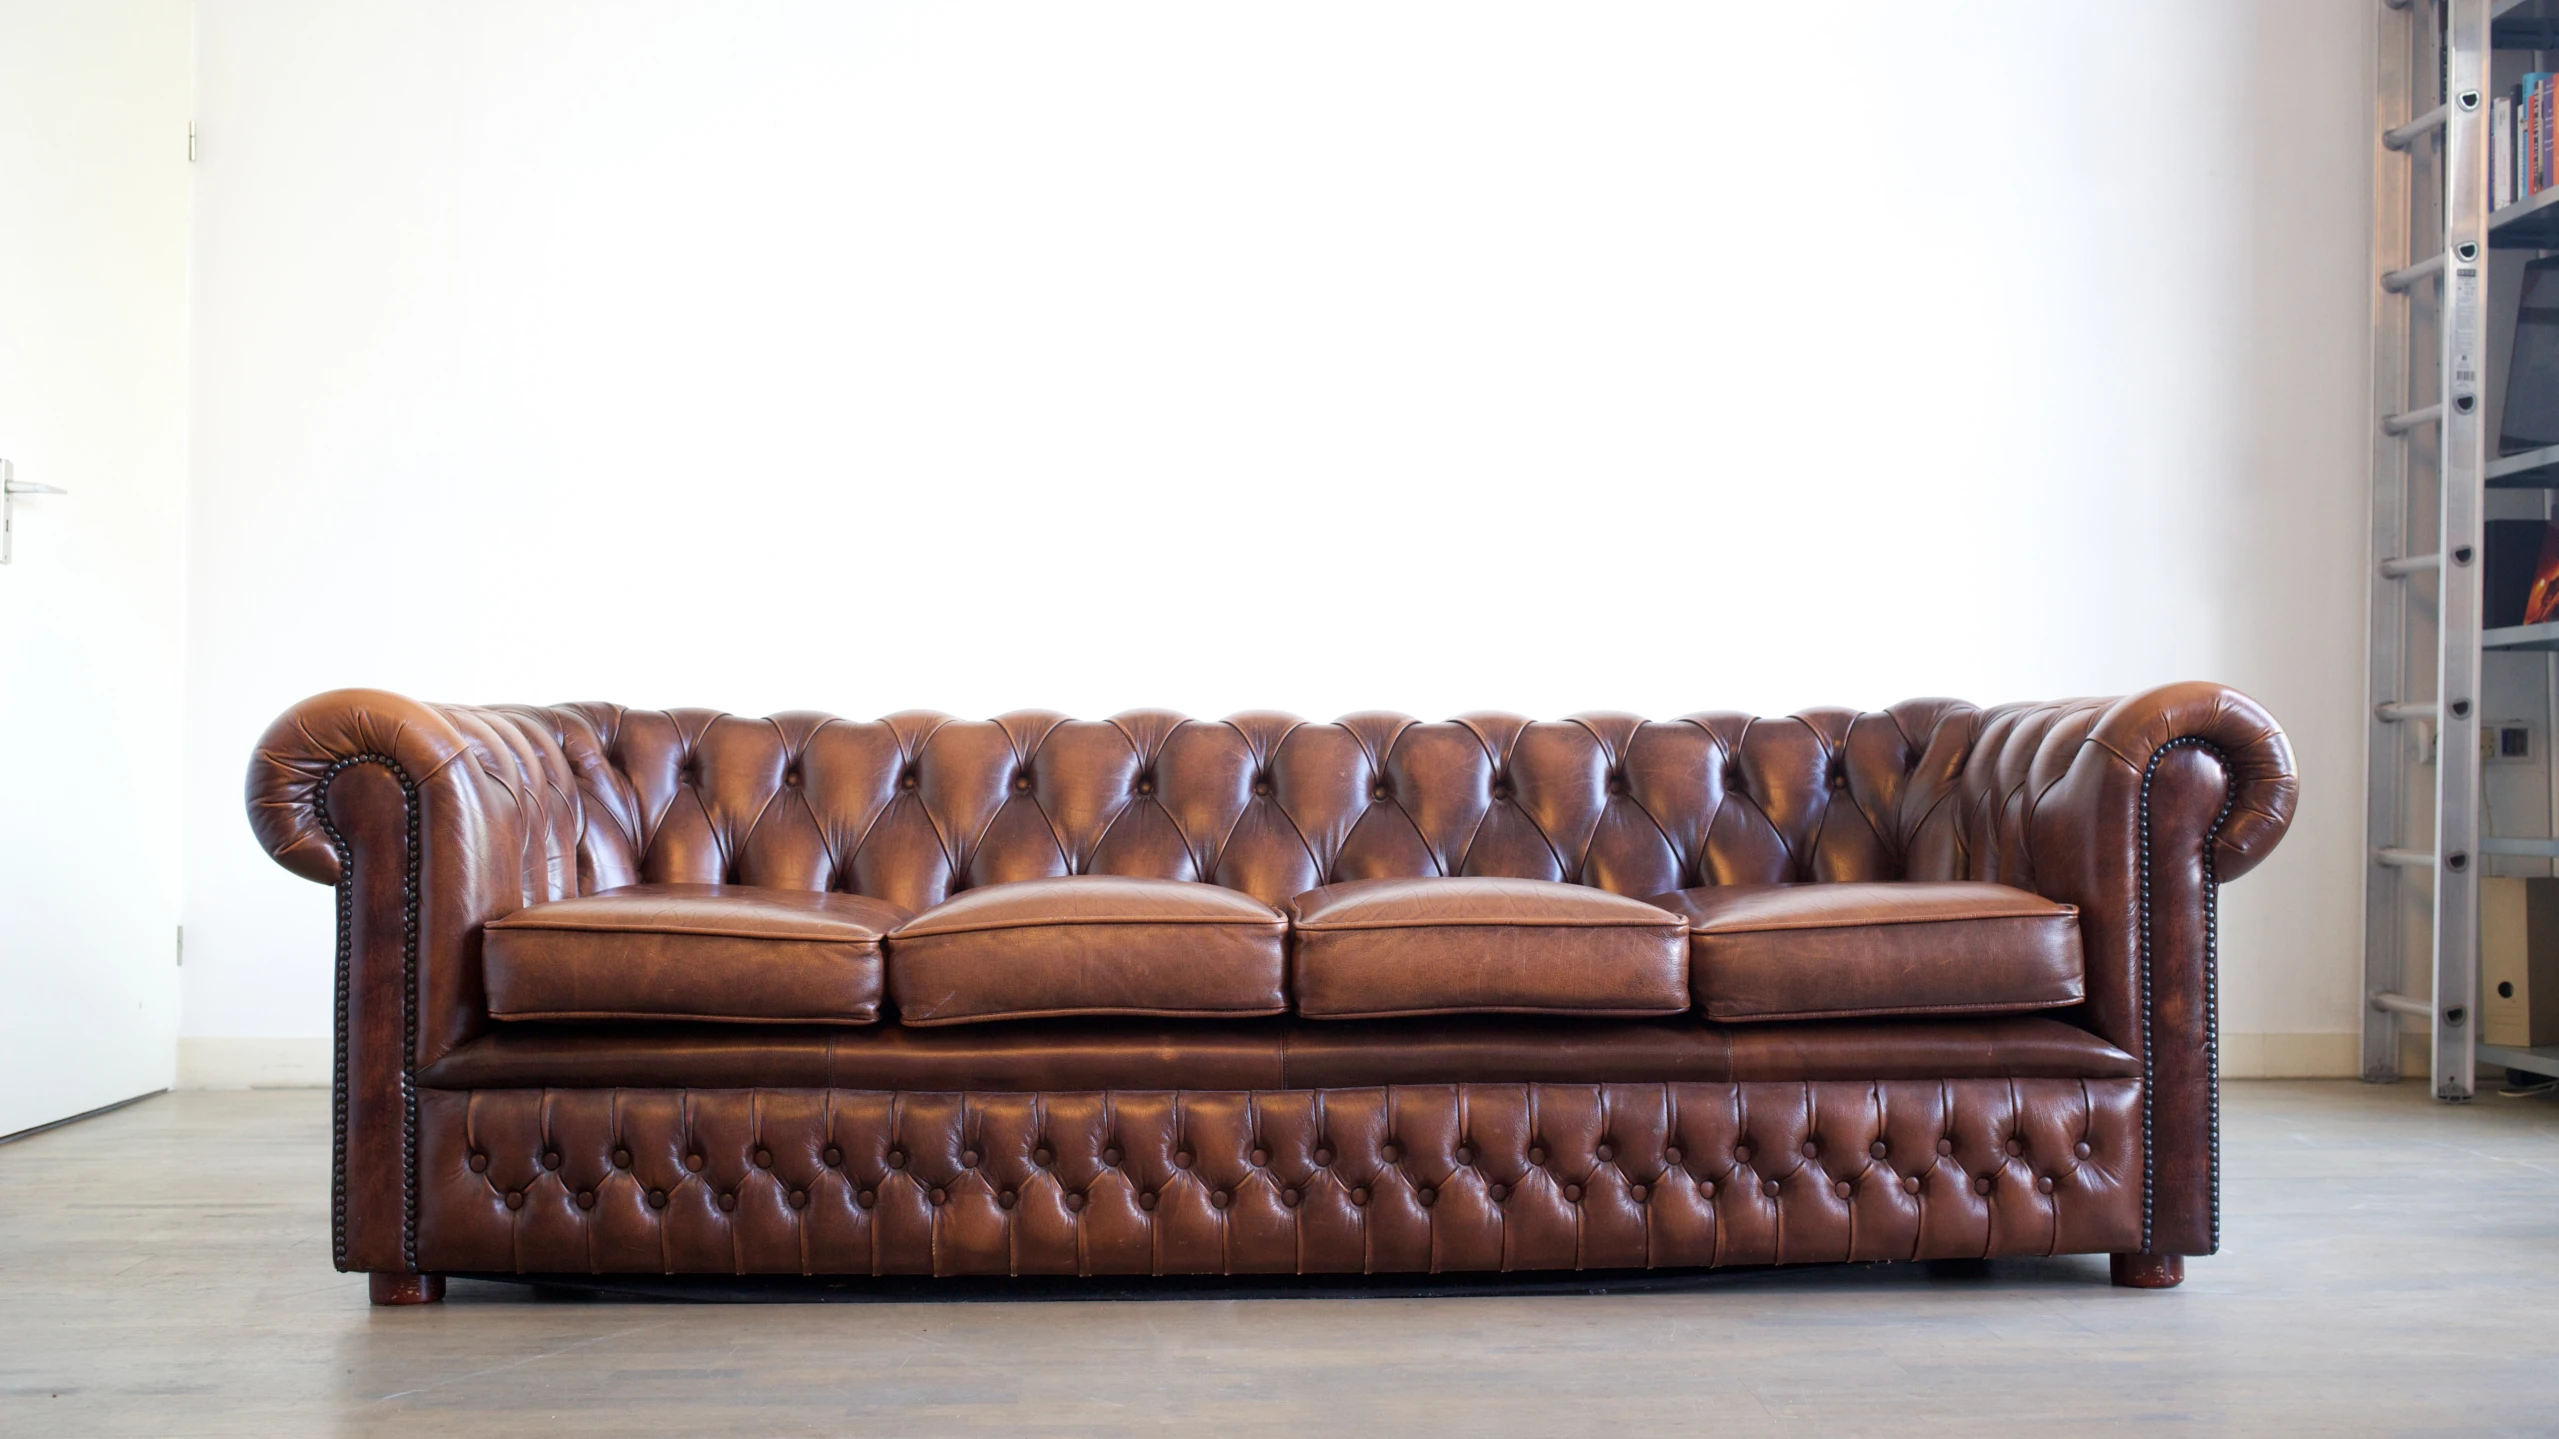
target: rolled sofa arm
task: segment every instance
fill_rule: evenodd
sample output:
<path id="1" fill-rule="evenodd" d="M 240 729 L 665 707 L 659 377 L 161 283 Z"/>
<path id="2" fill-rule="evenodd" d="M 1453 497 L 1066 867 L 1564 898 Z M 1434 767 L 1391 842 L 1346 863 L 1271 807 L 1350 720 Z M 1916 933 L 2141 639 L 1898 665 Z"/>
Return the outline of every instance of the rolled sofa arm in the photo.
<path id="1" fill-rule="evenodd" d="M 1939 835 L 1920 835 L 1912 878 L 1952 862 L 1967 877 L 2015 884 L 2079 907 L 2088 974 L 2087 1023 L 2095 1031 L 2141 1059 L 2145 1075 L 2146 1252 L 2193 1255 L 2217 1250 L 2217 892 L 2219 884 L 2249 872 L 2272 850 L 2290 824 L 2299 792 L 2293 760 L 2280 726 L 2250 698 L 2214 683 L 2179 683 L 2118 699 L 2000 707 L 1984 711 Z"/>
<path id="2" fill-rule="evenodd" d="M 415 1271 L 415 1195 L 409 1188 L 416 1127 L 412 1074 L 481 1030 L 486 1010 L 478 953 L 482 924 L 525 905 L 576 893 L 580 792 L 557 740 L 527 712 L 428 705 L 376 690 L 339 690 L 300 702 L 268 727 L 251 760 L 245 793 L 253 833 L 284 868 L 337 890 L 337 1018 L 333 1216 L 337 1267 L 378 1272 Z"/>

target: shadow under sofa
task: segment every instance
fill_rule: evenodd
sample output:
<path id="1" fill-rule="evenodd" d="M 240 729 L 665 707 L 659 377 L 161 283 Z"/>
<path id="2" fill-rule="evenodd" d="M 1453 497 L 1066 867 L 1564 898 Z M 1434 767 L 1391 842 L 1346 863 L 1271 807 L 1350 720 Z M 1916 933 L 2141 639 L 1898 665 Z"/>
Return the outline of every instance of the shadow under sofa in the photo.
<path id="1" fill-rule="evenodd" d="M 2110 1253 L 2117 1283 L 2159 1287 L 2218 1245 L 2213 898 L 2280 839 L 2296 787 L 2282 733 L 2251 701 L 2219 686 L 2186 683 L 2127 698 L 1981 709 L 1951 701 L 1755 717 L 1303 721 L 1262 713 L 1208 723 L 1154 711 L 1083 723 L 1035 712 L 979 723 L 913 713 L 863 725 L 817 715 L 427 705 L 371 690 L 319 695 L 277 720 L 251 761 L 249 815 L 271 855 L 338 892 L 337 1264 L 370 1273 L 379 1303 L 433 1299 L 445 1274 L 1231 1274 L 1661 1267 Z"/>

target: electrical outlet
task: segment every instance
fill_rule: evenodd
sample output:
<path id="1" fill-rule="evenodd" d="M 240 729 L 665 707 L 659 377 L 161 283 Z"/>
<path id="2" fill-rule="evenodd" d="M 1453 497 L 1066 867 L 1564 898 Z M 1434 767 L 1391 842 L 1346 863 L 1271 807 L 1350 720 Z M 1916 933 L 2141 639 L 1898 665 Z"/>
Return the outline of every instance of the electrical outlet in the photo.
<path id="1" fill-rule="evenodd" d="M 2533 722 L 2521 719 L 2488 720 L 2481 728 L 2481 756 L 2484 762 L 2504 764 L 2529 764 L 2536 761 L 2538 748 L 2535 738 Z"/>

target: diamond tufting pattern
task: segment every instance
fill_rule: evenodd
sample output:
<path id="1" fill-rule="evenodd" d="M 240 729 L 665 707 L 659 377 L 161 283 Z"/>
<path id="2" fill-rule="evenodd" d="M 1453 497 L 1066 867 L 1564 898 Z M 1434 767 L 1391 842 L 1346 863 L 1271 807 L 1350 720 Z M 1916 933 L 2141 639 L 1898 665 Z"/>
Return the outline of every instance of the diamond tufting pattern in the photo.
<path id="1" fill-rule="evenodd" d="M 1889 1083 L 1413 1086 L 1394 1089 L 960 1094 L 825 1090 L 694 1091 L 536 1090 L 429 1093 L 422 1118 L 421 1176 L 432 1198 L 418 1244 L 421 1267 L 450 1272 L 1149 1273 L 1359 1272 L 1670 1266 L 2035 1255 L 2137 1248 L 2140 1218 L 2138 1081 L 2015 1080 Z"/>

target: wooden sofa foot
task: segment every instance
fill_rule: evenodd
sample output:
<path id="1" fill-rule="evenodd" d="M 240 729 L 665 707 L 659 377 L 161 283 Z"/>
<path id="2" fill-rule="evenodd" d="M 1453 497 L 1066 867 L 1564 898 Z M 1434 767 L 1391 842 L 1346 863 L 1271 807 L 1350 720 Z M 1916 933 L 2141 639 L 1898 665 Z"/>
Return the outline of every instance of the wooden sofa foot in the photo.
<path id="1" fill-rule="evenodd" d="M 2114 1286 L 2141 1289 L 2164 1289 L 2180 1285 L 2184 1278 L 2183 1256 L 2142 1253 L 2117 1253 L 2110 1256 L 2110 1277 Z"/>
<path id="2" fill-rule="evenodd" d="M 373 1272 L 368 1274 L 371 1303 L 377 1306 L 406 1306 L 433 1303 L 443 1299 L 445 1292 L 445 1279 L 440 1275 L 387 1272 Z"/>

